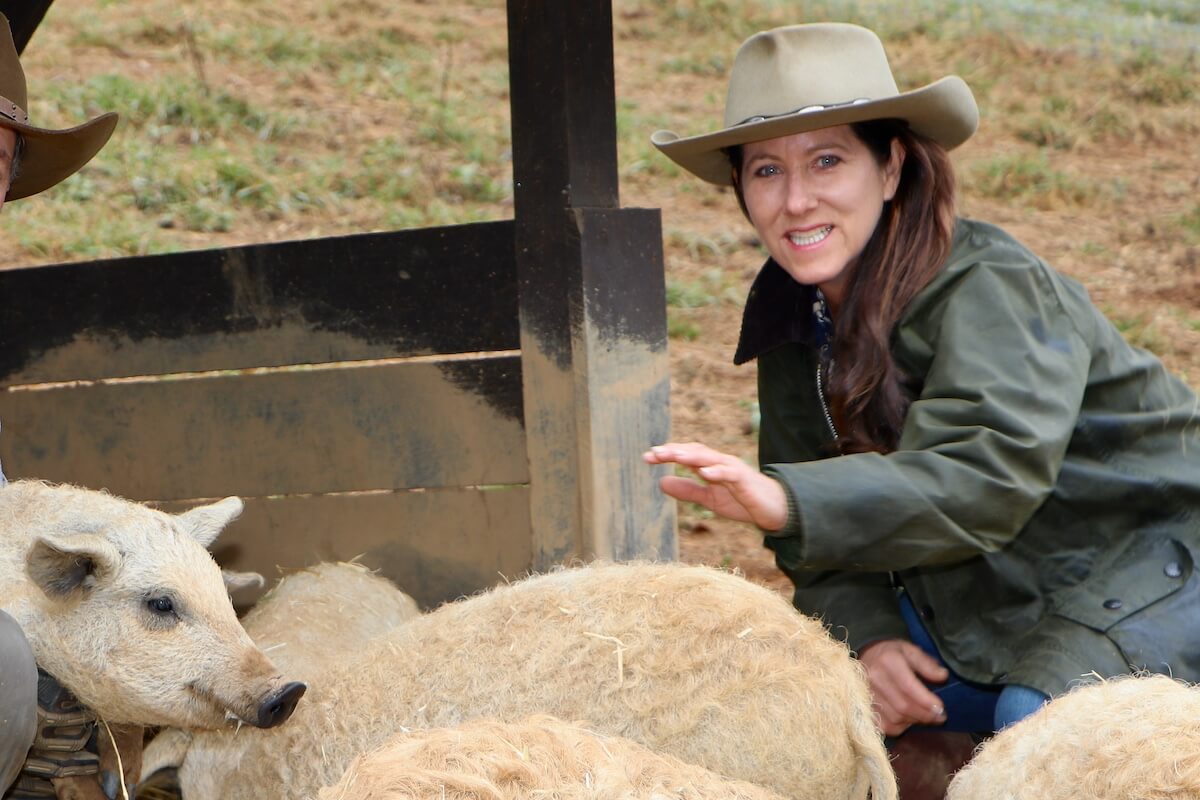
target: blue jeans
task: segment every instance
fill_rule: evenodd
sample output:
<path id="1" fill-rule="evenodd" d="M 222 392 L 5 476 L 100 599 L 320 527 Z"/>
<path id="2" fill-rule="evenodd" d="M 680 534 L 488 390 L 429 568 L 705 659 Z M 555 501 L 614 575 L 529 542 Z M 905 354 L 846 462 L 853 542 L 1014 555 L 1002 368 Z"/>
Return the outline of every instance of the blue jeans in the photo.
<path id="1" fill-rule="evenodd" d="M 1038 690 L 1018 684 L 998 685 L 979 684 L 967 681 L 950 671 L 950 677 L 942 684 L 933 684 L 928 687 L 942 700 L 947 718 L 946 724 L 937 726 L 913 726 L 916 729 L 968 732 L 972 733 L 998 731 L 1033 713 L 1049 700 L 1048 696 Z M 900 610 L 908 629 L 911 640 L 949 670 L 906 593 L 900 593 Z"/>

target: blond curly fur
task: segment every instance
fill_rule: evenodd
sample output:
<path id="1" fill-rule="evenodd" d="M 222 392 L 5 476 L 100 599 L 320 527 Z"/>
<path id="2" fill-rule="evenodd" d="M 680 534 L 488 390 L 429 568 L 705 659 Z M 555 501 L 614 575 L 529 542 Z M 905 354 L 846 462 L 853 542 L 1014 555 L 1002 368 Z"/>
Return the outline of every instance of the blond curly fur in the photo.
<path id="1" fill-rule="evenodd" d="M 415 600 L 397 588 L 393 583 L 360 564 L 351 562 L 324 562 L 287 574 L 243 617 L 242 624 L 258 646 L 268 653 L 277 666 L 300 680 L 308 680 L 345 661 L 347 653 L 419 615 L 420 610 Z"/>
<path id="2" fill-rule="evenodd" d="M 309 694 L 286 726 L 234 740 L 241 747 L 221 754 L 225 767 L 189 754 L 179 773 L 187 800 L 313 797 L 319 788 L 335 783 L 355 756 L 379 747 L 398 732 L 455 725 L 484 716 L 512 723 L 539 713 L 582 722 L 591 730 L 627 739 L 735 779 L 751 781 L 791 797 L 834 798 L 896 798 L 895 780 L 873 718 L 865 676 L 844 645 L 831 639 L 819 622 L 799 614 L 777 594 L 730 573 L 698 566 L 644 564 L 594 565 L 537 576 L 444 606 L 398 627 L 310 683 Z"/>
<path id="3" fill-rule="evenodd" d="M 283 674 L 251 641 L 236 618 L 220 569 L 206 549 L 243 508 L 241 500 L 232 497 L 178 514 L 168 514 L 107 493 L 75 486 L 22 479 L 0 488 L 0 606 L 21 624 L 39 666 L 54 676 L 99 717 L 110 723 L 227 728 L 231 717 L 255 722 L 263 705 L 287 682 Z M 170 601 L 170 611 L 157 614 L 146 604 L 152 597 Z"/>
<path id="4" fill-rule="evenodd" d="M 1179 800 L 1200 798 L 1200 689 L 1162 675 L 1123 677 L 1081 686 L 1051 701 L 1039 711 L 1004 730 L 980 747 L 972 761 L 953 778 L 946 800 L 1055 800 L 1068 798 L 1084 800 Z"/>
<path id="5" fill-rule="evenodd" d="M 285 575 L 241 620 L 251 639 L 271 657 L 276 666 L 295 679 L 307 682 L 319 680 L 322 674 L 373 639 L 421 614 L 415 601 L 387 580 L 358 563 L 324 562 Z M 142 777 L 146 780 L 160 770 L 180 767 L 188 757 L 207 763 L 212 771 L 225 771 L 242 745 L 242 737 L 253 735 L 247 731 L 191 731 L 167 727 L 148 743 L 143 755 Z"/>
<path id="6" fill-rule="evenodd" d="M 454 727 L 398 734 L 379 749 L 355 759 L 336 786 L 321 790 L 318 800 L 530 800 L 674 800 L 783 800 L 782 796 L 746 782 L 729 780 L 708 770 L 651 751 L 626 739 L 600 735 L 543 714 L 520 723 L 505 723 L 494 720 L 476 720 Z"/>

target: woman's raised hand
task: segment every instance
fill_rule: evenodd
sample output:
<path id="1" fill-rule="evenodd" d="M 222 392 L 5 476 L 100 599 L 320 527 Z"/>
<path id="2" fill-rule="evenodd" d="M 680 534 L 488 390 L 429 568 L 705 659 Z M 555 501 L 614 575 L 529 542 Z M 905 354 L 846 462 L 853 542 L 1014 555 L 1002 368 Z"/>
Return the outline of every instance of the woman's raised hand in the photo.
<path id="1" fill-rule="evenodd" d="M 642 457 L 649 464 L 678 464 L 692 470 L 702 479 L 702 483 L 684 477 L 667 476 L 660 479 L 660 487 L 664 493 L 678 500 L 696 503 L 725 518 L 752 523 L 765 530 L 779 530 L 787 523 L 788 509 L 786 492 L 781 484 L 734 456 L 720 452 L 700 443 L 668 443 L 651 447 Z"/>

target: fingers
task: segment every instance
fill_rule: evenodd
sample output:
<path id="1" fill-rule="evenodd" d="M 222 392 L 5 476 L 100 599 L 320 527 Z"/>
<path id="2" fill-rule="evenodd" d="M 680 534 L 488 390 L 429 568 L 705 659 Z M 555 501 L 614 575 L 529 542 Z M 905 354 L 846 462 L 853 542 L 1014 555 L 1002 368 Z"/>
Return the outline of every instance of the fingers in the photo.
<path id="1" fill-rule="evenodd" d="M 944 707 L 939 697 L 930 690 L 914 670 L 898 670 L 892 674 L 892 705 L 895 710 L 910 722 L 937 726 L 945 721 Z"/>
<path id="2" fill-rule="evenodd" d="M 742 463 L 736 457 L 722 453 L 702 444 L 694 443 L 669 443 L 653 446 L 643 454 L 643 460 L 652 464 L 675 463 L 696 469 L 721 464 L 728 464 L 734 462 Z"/>
<path id="3" fill-rule="evenodd" d="M 675 476 L 665 476 L 659 480 L 660 487 L 665 494 L 680 501 L 696 503 L 707 507 L 711 507 L 711 490 L 705 486 L 687 478 Z"/>
<path id="4" fill-rule="evenodd" d="M 720 516 L 743 522 L 751 522 L 766 530 L 779 530 L 788 522 L 788 497 L 781 484 L 736 457 L 716 451 L 704 445 L 694 443 L 685 445 L 668 444 L 652 448 L 643 456 L 649 463 L 675 463 L 691 467 L 704 483 L 677 476 L 667 476 L 660 479 L 660 488 L 668 495 L 678 500 L 700 504 Z"/>
<path id="5" fill-rule="evenodd" d="M 915 673 L 926 682 L 933 683 L 941 683 L 948 679 L 950 672 L 936 659 L 914 644 L 905 641 L 902 652 Z"/>
<path id="6" fill-rule="evenodd" d="M 874 704 L 879 714 L 881 730 L 887 735 L 897 735 L 913 724 L 938 725 L 945 722 L 945 711 L 940 699 L 921 681 L 924 674 L 932 682 L 939 682 L 948 677 L 948 672 L 931 657 L 914 644 L 903 640 L 886 640 L 874 643 L 863 650 L 859 658 L 866 667 Z"/>

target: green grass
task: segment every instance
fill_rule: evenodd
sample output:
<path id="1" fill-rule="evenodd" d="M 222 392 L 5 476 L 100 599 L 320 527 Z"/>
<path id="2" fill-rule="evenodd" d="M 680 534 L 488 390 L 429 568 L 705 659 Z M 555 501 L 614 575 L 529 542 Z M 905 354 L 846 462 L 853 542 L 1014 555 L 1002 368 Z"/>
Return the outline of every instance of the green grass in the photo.
<path id="1" fill-rule="evenodd" d="M 164 78 L 149 82 L 135 81 L 122 75 L 99 75 L 82 84 L 52 83 L 39 94 L 39 113 L 67 124 L 112 109 L 119 109 L 125 125 L 149 141 L 177 140 L 182 137 L 193 142 L 210 141 L 222 135 L 246 134 L 261 140 L 282 139 L 299 128 L 297 117 L 285 112 L 264 110 L 244 98 L 224 90 L 213 92 L 193 81 Z"/>
<path id="2" fill-rule="evenodd" d="M 1111 307 L 1104 308 L 1106 314 L 1127 341 L 1134 346 L 1140 347 L 1161 356 L 1167 351 L 1167 341 L 1159 329 L 1154 318 L 1142 313 L 1129 316 Z"/>
<path id="3" fill-rule="evenodd" d="M 1018 125 L 1015 132 L 1018 138 L 1041 148 L 1047 148 L 1055 150 L 1073 150 L 1078 142 L 1078 137 L 1070 128 L 1054 118 L 1039 115 L 1028 117 Z"/>
<path id="4" fill-rule="evenodd" d="M 998 200 L 1015 202 L 1036 208 L 1046 210 L 1064 205 L 1081 206 L 1095 205 L 1107 196 L 1111 196 L 1112 190 L 1096 183 L 1055 169 L 1044 152 L 999 155 L 976 165 L 966 177 L 975 192 Z"/>
<path id="5" fill-rule="evenodd" d="M 1200 67 L 1200 60 L 1194 50 L 1184 61 L 1165 60 L 1157 50 L 1147 47 L 1140 50 L 1121 64 L 1121 72 L 1125 80 L 1123 87 L 1124 93 L 1134 101 L 1159 106 L 1186 103 L 1196 97 L 1197 71 Z"/>
<path id="6" fill-rule="evenodd" d="M 692 309 L 724 303 L 737 304 L 744 300 L 738 287 L 732 284 L 729 276 L 719 268 L 707 270 L 699 280 L 682 280 L 668 278 L 666 286 L 666 298 L 668 307 L 687 309 Z"/>
<path id="7" fill-rule="evenodd" d="M 1008 31 L 1034 43 L 1057 44 L 1068 41 L 1078 48 L 1125 46 L 1130 48 L 1152 46 L 1162 50 L 1195 52 L 1198 46 L 1195 28 L 1200 22 L 1200 7 L 1191 0 L 1059 0 L 1040 0 L 1037 4 L 1020 0 L 811 0 L 798 12 L 794 0 L 642 0 L 628 4 L 638 8 L 650 8 L 693 33 L 708 33 L 717 28 L 738 39 L 767 26 L 763 22 L 781 23 L 830 20 L 852 21 L 873 28 L 886 39 L 918 34 L 937 39 L 955 38 L 970 30 L 990 29 Z"/>
<path id="8" fill-rule="evenodd" d="M 58 205 L 103 200 L 110 222 L 92 226 L 89 213 L 38 203 L 16 204 L 6 218 L 19 220 L 21 250 L 38 261 L 178 250 L 177 235 L 221 235 L 286 220 L 293 229 L 306 216 L 330 233 L 454 223 L 512 216 L 506 72 L 464 63 L 461 53 L 473 40 L 448 17 L 443 31 L 430 41 L 414 35 L 400 22 L 345 27 L 345 34 L 333 23 L 346 5 L 324 8 L 330 24 L 310 20 L 291 26 L 286 15 L 260 25 L 263 10 L 248 5 L 225 18 L 197 10 L 184 15 L 111 14 L 84 24 L 77 10 L 55 8 L 45 24 L 75 45 L 109 49 L 118 41 L 128 50 L 113 66 L 126 66 L 130 51 L 152 59 L 155 68 L 144 74 L 98 73 L 80 81 L 37 79 L 45 70 L 30 70 L 35 117 L 48 126 L 65 127 L 114 108 L 122 115 L 117 132 L 98 158 L 48 196 Z M 362 124 L 352 115 L 365 107 L 387 107 L 400 113 L 388 128 L 366 138 L 345 126 Z M 331 105 L 320 90 L 321 82 L 332 82 L 341 92 Z M 89 227 L 86 232 L 62 234 L 63 224 Z M 346 220 L 343 230 L 329 224 L 330 215 Z"/>
<path id="9" fill-rule="evenodd" d="M 700 338 L 703 330 L 695 323 L 687 318 L 676 308 L 669 308 L 667 310 L 667 329 L 668 337 L 675 340 L 694 341 Z"/>
<path id="10" fill-rule="evenodd" d="M 1200 203 L 1194 203 L 1191 209 L 1178 217 L 1175 222 L 1183 230 L 1186 237 L 1192 244 L 1200 244 Z"/>

